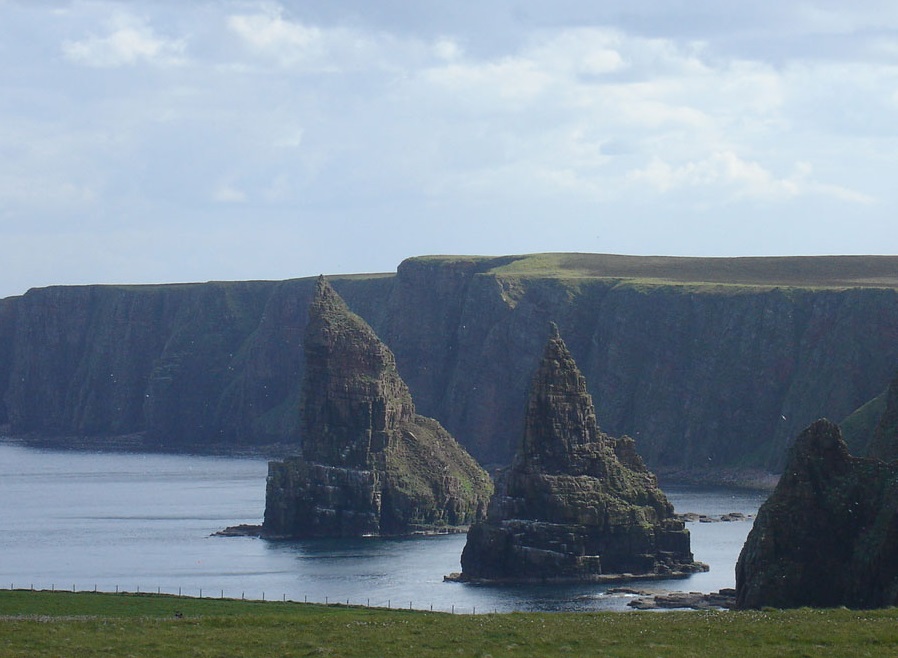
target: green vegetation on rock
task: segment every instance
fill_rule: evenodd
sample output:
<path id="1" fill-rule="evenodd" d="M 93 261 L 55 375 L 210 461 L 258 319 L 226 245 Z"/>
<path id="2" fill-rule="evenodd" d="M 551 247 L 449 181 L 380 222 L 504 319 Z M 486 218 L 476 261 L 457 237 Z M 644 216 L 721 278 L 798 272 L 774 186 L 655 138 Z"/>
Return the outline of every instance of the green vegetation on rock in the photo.
<path id="1" fill-rule="evenodd" d="M 493 486 L 488 475 L 437 421 L 417 414 L 410 392 L 396 369 L 394 356 L 364 320 L 352 312 L 324 278 L 320 276 L 310 308 L 304 339 L 306 365 L 303 379 L 301 409 L 304 442 L 301 456 L 270 463 L 263 533 L 270 537 L 319 537 L 410 534 L 414 532 L 446 531 L 465 526 L 482 517 Z"/>
<path id="2" fill-rule="evenodd" d="M 784 473 L 774 491 L 759 511 L 736 565 L 737 605 L 747 608 L 774 607 L 830 607 L 875 608 L 898 605 L 898 462 L 886 463 L 876 459 L 857 458 L 850 455 L 837 425 L 823 419 L 812 424 L 799 436 L 791 449 Z"/>
<path id="3" fill-rule="evenodd" d="M 691 553 L 689 533 L 682 521 L 674 518 L 673 508 L 635 450 L 635 442 L 629 438 L 616 439 L 601 432 L 596 424 L 595 410 L 584 379 L 554 324 L 551 335 L 533 379 L 522 440 L 510 469 L 500 477 L 497 490 L 490 502 L 487 518 L 471 526 L 461 560 L 462 570 L 458 580 L 478 582 L 550 582 L 675 577 L 707 569 L 706 565 L 695 562 Z"/>

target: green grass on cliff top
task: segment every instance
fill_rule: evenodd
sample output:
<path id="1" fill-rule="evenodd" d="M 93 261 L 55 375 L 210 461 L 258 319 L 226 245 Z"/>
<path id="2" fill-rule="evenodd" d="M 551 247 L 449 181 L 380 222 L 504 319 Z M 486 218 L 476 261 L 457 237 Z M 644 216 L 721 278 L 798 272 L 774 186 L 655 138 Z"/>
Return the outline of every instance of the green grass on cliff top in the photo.
<path id="1" fill-rule="evenodd" d="M 791 611 L 728 611 L 569 613 L 528 613 L 467 615 L 274 602 L 267 603 L 209 599 L 183 599 L 170 596 L 14 591 L 0 591 L 0 656 L 415 656 L 747 656 L 877 656 L 898 654 L 898 611 L 801 610 Z"/>
<path id="2" fill-rule="evenodd" d="M 859 287 L 898 288 L 898 256 L 749 257 L 731 258 L 632 256 L 604 254 L 546 253 L 503 257 L 429 256 L 411 260 L 462 262 L 481 265 L 484 271 L 497 275 L 537 277 L 622 279 L 658 283 L 682 283 L 748 286 L 773 286 L 809 288 L 844 288 Z"/>

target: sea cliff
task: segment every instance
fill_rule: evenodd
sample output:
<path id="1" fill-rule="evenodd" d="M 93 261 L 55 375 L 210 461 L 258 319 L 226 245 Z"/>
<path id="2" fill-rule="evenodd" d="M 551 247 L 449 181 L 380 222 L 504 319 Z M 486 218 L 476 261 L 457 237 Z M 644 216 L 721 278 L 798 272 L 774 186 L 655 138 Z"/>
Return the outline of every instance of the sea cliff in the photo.
<path id="1" fill-rule="evenodd" d="M 589 384 L 600 426 L 610 434 L 636 437 L 647 464 L 660 475 L 706 473 L 718 478 L 750 469 L 781 471 L 791 438 L 818 417 L 843 418 L 887 388 L 898 363 L 898 257 L 832 257 L 736 259 L 649 258 L 580 254 L 552 254 L 535 256 L 414 258 L 403 262 L 394 275 L 334 276 L 329 279 L 353 311 L 366 320 L 391 350 L 421 414 L 438 419 L 482 464 L 507 465 L 521 433 L 529 379 L 537 364 L 547 322 L 556 321 Z M 101 443 L 128 436 L 144 447 L 205 450 L 296 446 L 301 440 L 298 408 L 303 369 L 302 336 L 315 279 L 284 281 L 141 286 L 80 286 L 43 288 L 0 301 L 0 426 L 5 434 Z"/>

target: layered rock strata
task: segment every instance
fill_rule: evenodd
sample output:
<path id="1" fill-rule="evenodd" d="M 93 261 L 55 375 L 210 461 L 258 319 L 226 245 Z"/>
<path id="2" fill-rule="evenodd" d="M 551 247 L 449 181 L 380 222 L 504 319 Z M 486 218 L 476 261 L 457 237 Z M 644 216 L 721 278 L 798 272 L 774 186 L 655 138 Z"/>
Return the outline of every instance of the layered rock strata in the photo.
<path id="1" fill-rule="evenodd" d="M 531 385 L 523 439 L 510 469 L 503 476 L 489 505 L 487 520 L 472 526 L 461 559 L 463 581 L 512 582 L 600 580 L 683 575 L 708 568 L 692 559 L 689 533 L 682 521 L 675 518 L 673 508 L 640 458 L 630 437 L 615 439 L 598 430 L 593 403 L 585 382 L 555 325 Z"/>
<path id="2" fill-rule="evenodd" d="M 826 420 L 819 420 L 808 427 L 795 441 L 784 472 L 775 490 L 761 508 L 740 555 L 736 569 L 737 606 L 742 608 L 777 607 L 831 607 L 872 608 L 898 605 L 898 463 L 852 457 L 843 440 L 838 426 Z"/>
<path id="3" fill-rule="evenodd" d="M 304 440 L 301 456 L 269 464 L 263 535 L 271 537 L 339 537 L 373 535 L 399 535 L 422 531 L 448 530 L 469 524 L 482 517 L 493 488 L 489 477 L 437 421 L 417 415 L 409 390 L 397 372 L 393 355 L 361 318 L 352 313 L 322 276 L 311 304 L 305 338 L 306 363 L 302 394 L 302 425 Z"/>

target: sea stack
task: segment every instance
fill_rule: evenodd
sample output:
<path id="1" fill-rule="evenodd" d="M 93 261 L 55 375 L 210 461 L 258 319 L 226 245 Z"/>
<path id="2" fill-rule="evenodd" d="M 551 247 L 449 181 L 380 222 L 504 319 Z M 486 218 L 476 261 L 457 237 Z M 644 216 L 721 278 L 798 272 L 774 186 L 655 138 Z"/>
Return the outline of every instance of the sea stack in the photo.
<path id="1" fill-rule="evenodd" d="M 301 399 L 302 455 L 269 464 L 263 536 L 293 538 L 412 534 L 418 532 L 452 531 L 482 518 L 493 487 L 488 475 L 437 421 L 417 415 L 411 394 L 397 371 L 393 354 L 362 319 L 353 313 L 323 277 L 319 277 L 304 338 L 306 366 Z"/>
<path id="2" fill-rule="evenodd" d="M 776 488 L 760 509 L 737 562 L 736 572 L 737 608 L 775 607 L 779 608 L 824 607 L 874 608 L 898 605 L 898 462 L 851 457 L 837 424 L 821 418 L 800 433 L 791 449 L 786 467 Z"/>
<path id="3" fill-rule="evenodd" d="M 616 439 L 599 431 L 594 406 L 585 381 L 554 324 L 544 354 L 532 382 L 523 438 L 511 467 L 502 475 L 489 505 L 487 519 L 472 526 L 461 558 L 462 572 L 456 579 L 473 582 L 535 582 L 602 581 L 681 576 L 708 568 L 694 561 L 690 548 L 690 536 L 635 449 L 634 441 L 627 437 Z"/>

